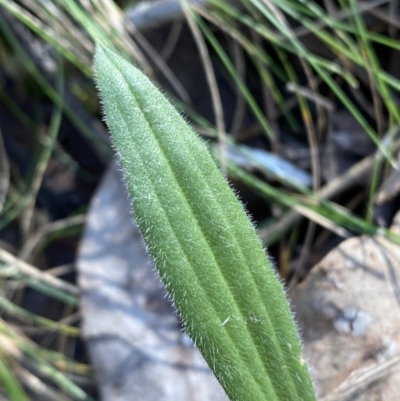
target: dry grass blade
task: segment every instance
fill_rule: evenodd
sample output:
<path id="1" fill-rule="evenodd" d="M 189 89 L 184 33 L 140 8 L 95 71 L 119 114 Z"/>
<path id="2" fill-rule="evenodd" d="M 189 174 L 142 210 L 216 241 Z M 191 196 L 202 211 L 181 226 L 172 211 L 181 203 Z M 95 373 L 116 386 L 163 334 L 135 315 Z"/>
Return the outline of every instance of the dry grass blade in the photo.
<path id="1" fill-rule="evenodd" d="M 345 238 L 349 238 L 351 235 L 349 231 L 341 227 L 331 220 L 313 211 L 308 208 L 301 205 L 297 205 L 292 208 L 296 211 L 311 220 L 310 224 L 318 224 L 324 227 L 338 235 L 340 237 Z M 313 228 L 311 232 L 313 233 Z"/>
<path id="2" fill-rule="evenodd" d="M 23 335 L 20 334 L 15 328 L 4 321 L 0 319 L 0 350 L 10 357 L 15 366 L 16 372 L 18 372 L 18 364 L 36 377 L 45 380 L 46 386 L 50 385 L 51 387 L 44 387 L 37 381 L 26 383 L 30 388 L 29 384 L 35 386 L 30 390 L 35 390 L 39 393 L 43 394 L 56 394 L 56 391 L 68 400 L 94 401 L 90 397 L 71 380 L 66 372 L 87 375 L 91 372 L 85 367 L 70 361 L 69 359 L 53 351 L 49 351 L 39 346 Z M 63 398 L 49 398 L 57 400 Z M 27 379 L 26 374 L 23 378 Z M 53 391 L 49 392 L 50 388 Z"/>
<path id="3" fill-rule="evenodd" d="M 187 1 L 188 0 L 181 0 L 181 4 L 183 12 L 191 30 L 199 52 L 204 68 L 212 100 L 216 122 L 221 155 L 221 170 L 224 175 L 226 172 L 226 148 L 225 127 L 222 103 L 214 71 L 207 47 L 204 39 L 199 28 L 196 23 L 195 17 Z"/>
<path id="4" fill-rule="evenodd" d="M 281 108 L 283 102 L 278 99 L 280 93 L 274 87 L 274 80 L 270 68 L 261 58 L 256 56 L 254 59 L 254 63 L 259 73 L 262 84 L 262 90 L 263 102 L 265 110 L 265 114 L 271 126 L 272 131 L 275 133 L 275 137 L 271 142 L 271 150 L 277 150 L 280 146 L 280 127 L 276 118 L 278 112 L 280 111 L 285 112 L 282 110 L 278 110 L 278 104 Z M 263 49 L 263 42 L 261 36 L 257 33 L 251 30 L 250 34 L 254 43 L 259 49 Z M 237 48 L 241 48 L 237 42 L 232 39 L 233 42 Z"/>
<path id="5" fill-rule="evenodd" d="M 184 24 L 183 21 L 177 21 L 173 23 L 173 24 L 167 39 L 161 51 L 160 50 L 160 55 L 164 60 L 166 62 L 168 61 L 173 52 L 176 47 L 179 38 L 181 34 L 182 30 Z"/>
<path id="6" fill-rule="evenodd" d="M 62 104 L 55 107 L 48 130 L 48 135 L 46 138 L 46 144 L 41 150 L 35 173 L 31 182 L 30 189 L 30 202 L 22 214 L 22 221 L 21 228 L 23 236 L 26 240 L 30 232 L 34 209 L 35 207 L 37 195 L 41 186 L 46 169 L 55 146 L 62 118 L 62 112 L 63 106 Z M 57 54 L 57 74 L 56 87 L 61 99 L 63 99 L 64 91 L 64 74 L 61 59 Z"/>
<path id="7" fill-rule="evenodd" d="M 374 0 L 376 1 L 359 2 L 359 11 L 362 13 L 367 12 L 371 12 L 373 10 L 390 2 L 390 0 Z M 334 17 L 336 21 L 340 21 L 348 19 L 351 14 L 351 10 L 348 8 L 346 9 L 342 9 L 335 13 Z M 306 27 L 302 26 L 294 30 L 296 38 L 300 38 L 307 35 L 311 33 L 310 29 Z M 318 21 L 317 25 L 319 29 L 326 28 L 329 24 L 325 21 Z"/>
<path id="8" fill-rule="evenodd" d="M 316 192 L 317 196 L 323 199 L 329 199 L 343 192 L 356 182 L 361 177 L 372 172 L 377 157 L 382 157 L 377 154 L 365 158 L 353 166 L 343 174 L 330 182 Z M 278 238 L 301 220 L 302 216 L 294 210 L 291 210 L 284 215 L 274 226 L 266 229 L 261 229 L 259 232 L 259 237 L 268 244 L 275 242 Z M 400 142 L 398 141 L 392 147 L 394 153 L 400 148 Z"/>
<path id="9" fill-rule="evenodd" d="M 174 89 L 178 95 L 186 104 L 191 105 L 192 103 L 189 94 L 166 63 L 154 49 L 151 45 L 138 29 L 129 21 L 125 20 L 126 27 L 129 33 L 134 37 L 137 42 L 148 55 L 171 84 Z"/>
<path id="10" fill-rule="evenodd" d="M 233 119 L 229 131 L 232 137 L 236 138 L 240 131 L 245 116 L 246 106 L 245 98 L 238 88 L 236 86 L 236 101 L 235 110 L 233 115 Z M 238 73 L 243 81 L 245 76 L 246 71 L 246 67 L 244 58 L 243 49 L 237 42 L 230 38 L 231 42 L 232 52 L 235 67 Z"/>
<path id="11" fill-rule="evenodd" d="M 30 278 L 49 285 L 54 288 L 67 293 L 74 296 L 79 296 L 80 292 L 78 288 L 74 285 L 68 283 L 55 277 L 52 275 L 40 270 L 33 266 L 17 258 L 8 252 L 3 249 L 0 249 L 0 260 L 16 270 L 16 272 L 19 272 L 29 277 Z"/>
<path id="12" fill-rule="evenodd" d="M 81 2 L 87 11 L 88 15 L 93 17 L 101 28 L 103 29 L 116 45 L 125 51 L 144 68 L 147 73 L 151 75 L 153 74 L 153 70 L 145 55 L 132 37 L 130 37 L 129 32 L 125 23 L 124 15 L 116 4 L 112 1 L 107 0 L 99 1 L 98 0 L 90 4 L 85 2 Z M 97 37 L 92 37 L 93 40 L 97 40 Z"/>
<path id="13" fill-rule="evenodd" d="M 5 150 L 4 145 L 2 133 L 0 129 L 0 212 L 1 212 L 6 198 L 9 186 L 10 180 L 10 176 L 8 160 Z"/>
<path id="14" fill-rule="evenodd" d="M 30 390 L 34 394 L 37 399 L 43 400 L 66 401 L 71 401 L 71 399 L 56 391 L 49 386 L 43 381 L 39 379 L 36 375 L 30 372 L 22 366 L 14 366 L 14 372 L 16 376 L 26 388 Z"/>
<path id="15" fill-rule="evenodd" d="M 325 97 L 319 93 L 315 91 L 305 87 L 303 87 L 294 82 L 288 82 L 286 85 L 286 90 L 293 93 L 296 93 L 307 99 L 312 101 L 315 103 L 320 105 L 325 108 L 328 112 L 332 112 L 335 108 L 335 103 Z"/>
<path id="16" fill-rule="evenodd" d="M 41 227 L 29 238 L 27 240 L 18 255 L 19 259 L 28 260 L 33 251 L 34 251 L 47 236 L 55 232 L 60 231 L 66 230 L 74 227 L 84 225 L 86 221 L 86 214 L 81 214 L 52 222 L 45 225 Z"/>

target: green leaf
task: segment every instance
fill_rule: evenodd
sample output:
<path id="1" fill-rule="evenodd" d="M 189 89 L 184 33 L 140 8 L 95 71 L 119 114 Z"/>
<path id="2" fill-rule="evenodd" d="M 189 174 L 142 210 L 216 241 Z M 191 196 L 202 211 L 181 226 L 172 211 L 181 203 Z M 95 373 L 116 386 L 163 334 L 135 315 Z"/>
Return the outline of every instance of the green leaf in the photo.
<path id="1" fill-rule="evenodd" d="M 124 174 L 131 197 L 136 221 L 161 277 L 183 320 L 187 332 L 201 352 L 231 400 L 245 401 L 304 400 L 316 400 L 307 367 L 302 357 L 302 348 L 289 306 L 282 287 L 262 247 L 251 222 L 209 154 L 205 145 L 173 107 L 143 73 L 122 58 L 101 45 L 97 45 L 94 64 L 107 122 Z"/>

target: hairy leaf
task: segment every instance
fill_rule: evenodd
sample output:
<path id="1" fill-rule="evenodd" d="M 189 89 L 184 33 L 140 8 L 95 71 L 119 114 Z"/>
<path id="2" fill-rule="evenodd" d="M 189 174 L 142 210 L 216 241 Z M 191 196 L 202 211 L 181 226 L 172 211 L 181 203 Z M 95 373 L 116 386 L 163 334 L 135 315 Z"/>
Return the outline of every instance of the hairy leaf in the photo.
<path id="1" fill-rule="evenodd" d="M 203 143 L 174 108 L 144 74 L 122 58 L 98 44 L 95 56 L 95 70 L 107 121 L 123 170 L 131 197 L 136 221 L 161 277 L 183 320 L 187 332 L 201 352 L 231 400 L 245 401 L 302 400 L 316 400 L 306 364 L 302 358 L 302 349 L 292 315 L 282 287 L 242 206 L 219 171 Z"/>

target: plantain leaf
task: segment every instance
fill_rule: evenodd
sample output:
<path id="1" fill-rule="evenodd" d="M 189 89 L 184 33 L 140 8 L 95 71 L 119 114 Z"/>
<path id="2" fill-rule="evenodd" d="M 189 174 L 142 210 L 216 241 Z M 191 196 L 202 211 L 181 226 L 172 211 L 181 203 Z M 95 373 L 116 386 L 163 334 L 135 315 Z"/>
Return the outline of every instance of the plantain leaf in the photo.
<path id="1" fill-rule="evenodd" d="M 252 224 L 241 205 L 213 161 L 205 145 L 174 108 L 144 74 L 122 58 L 101 45 L 97 45 L 94 64 L 107 122 L 121 164 L 132 201 L 136 221 L 161 277 L 183 320 L 187 332 L 201 352 L 232 401 L 316 400 L 306 364 L 302 358 L 301 344 L 283 288 L 266 256 Z"/>

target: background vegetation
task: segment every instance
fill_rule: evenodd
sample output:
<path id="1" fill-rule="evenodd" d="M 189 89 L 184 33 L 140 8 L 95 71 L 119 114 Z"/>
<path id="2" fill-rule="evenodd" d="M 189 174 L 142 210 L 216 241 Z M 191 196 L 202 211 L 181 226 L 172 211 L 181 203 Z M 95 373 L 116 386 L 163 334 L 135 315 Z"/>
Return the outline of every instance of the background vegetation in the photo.
<path id="1" fill-rule="evenodd" d="M 257 223 L 259 234 L 274 256 L 279 270 L 289 287 L 294 286 L 321 257 L 344 238 L 354 235 L 379 233 L 400 245 L 400 237 L 387 230 L 398 207 L 396 176 L 391 174 L 397 164 L 400 76 L 397 3 L 384 0 L 368 1 L 248 0 L 228 1 L 214 0 L 190 3 L 185 0 L 166 3 L 181 6 L 180 11 L 154 3 L 146 13 L 131 1 L 93 0 L 0 0 L 0 276 L 0 380 L 9 400 L 42 399 L 96 399 L 96 386 L 80 335 L 79 290 L 75 282 L 75 255 L 90 199 L 112 155 L 107 134 L 101 120 L 91 69 L 94 41 L 98 40 L 137 63 L 165 89 L 202 135 L 206 138 L 224 173 L 228 174 Z M 380 187 L 387 177 L 392 177 L 388 187 Z"/>

